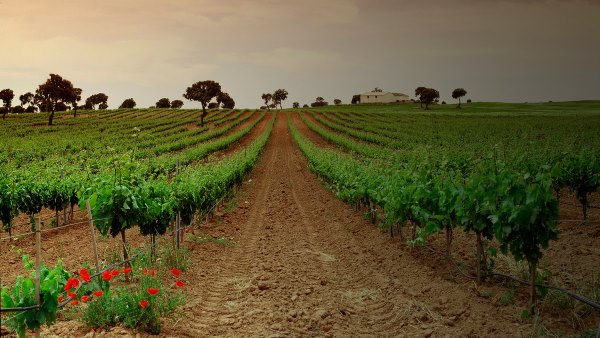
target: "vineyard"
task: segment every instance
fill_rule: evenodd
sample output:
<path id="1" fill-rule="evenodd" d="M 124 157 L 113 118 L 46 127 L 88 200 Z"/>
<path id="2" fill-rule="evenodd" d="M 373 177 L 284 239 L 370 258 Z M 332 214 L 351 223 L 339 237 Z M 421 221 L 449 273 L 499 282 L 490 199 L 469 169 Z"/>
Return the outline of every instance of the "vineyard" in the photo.
<path id="1" fill-rule="evenodd" d="M 46 127 L 44 114 L 20 114 L 0 123 L 0 198 L 2 285 L 11 285 L 23 271 L 15 263 L 21 252 L 32 253 L 35 224 L 41 220 L 51 247 L 71 246 L 74 241 L 85 242 L 88 216 L 101 236 L 101 248 L 118 253 L 125 262 L 138 247 L 154 249 L 170 245 L 173 235 L 190 250 L 189 304 L 183 306 L 189 328 L 169 322 L 163 328 L 173 336 L 261 334 L 300 335 L 356 334 L 390 336 L 402 332 L 409 335 L 492 335 L 595 334 L 600 316 L 600 265 L 597 260 L 600 231 L 600 119 L 598 102 L 532 104 L 470 104 L 461 109 L 438 107 L 427 113 L 415 105 L 325 107 L 276 113 L 228 109 L 212 110 L 200 126 L 197 111 L 181 109 L 121 109 L 109 111 L 82 111 L 76 119 L 66 113 L 56 113 L 54 127 Z M 93 261 L 88 243 L 81 243 L 77 250 L 45 249 L 45 265 L 54 266 L 57 258 L 64 258 L 66 270 L 76 271 L 76 267 Z M 330 197 L 321 183 L 350 208 Z M 235 242 L 232 247 L 215 244 L 216 240 Z M 179 237 L 179 227 L 193 231 Z M 489 323 L 496 312 L 501 312 L 496 323 Z"/>

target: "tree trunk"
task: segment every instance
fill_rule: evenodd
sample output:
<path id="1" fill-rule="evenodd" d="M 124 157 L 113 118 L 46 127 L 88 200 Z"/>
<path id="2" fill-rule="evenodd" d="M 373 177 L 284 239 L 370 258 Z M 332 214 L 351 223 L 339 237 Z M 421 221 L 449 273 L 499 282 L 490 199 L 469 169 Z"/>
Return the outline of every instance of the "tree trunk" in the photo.
<path id="1" fill-rule="evenodd" d="M 74 113 L 73 117 L 76 118 L 77 112 L 77 106 L 75 105 L 74 109 Z"/>
<path id="2" fill-rule="evenodd" d="M 6 109 L 3 113 L 2 119 L 5 120 L 7 113 Z"/>
<path id="3" fill-rule="evenodd" d="M 483 248 L 481 234 L 477 232 L 477 284 L 481 286 L 482 280 L 482 261 L 481 263 L 482 258 L 482 254 Z"/>
<path id="4" fill-rule="evenodd" d="M 425 110 L 429 110 L 428 107 L 429 103 L 425 103 Z"/>
<path id="5" fill-rule="evenodd" d="M 459 98 L 459 103 L 457 108 L 461 108 L 461 100 L 459 96 L 458 100 Z"/>
<path id="6" fill-rule="evenodd" d="M 200 117 L 201 119 L 201 126 L 205 125 L 204 124 L 203 120 L 205 115 L 206 115 L 206 111 L 205 106 L 206 105 L 202 104 L 202 113 Z"/>
<path id="7" fill-rule="evenodd" d="M 151 237 L 151 261 L 155 262 L 155 234 L 152 234 Z"/>
<path id="8" fill-rule="evenodd" d="M 9 221 L 8 228 L 9 238 L 9 242 L 12 242 L 13 241 L 12 234 L 12 221 L 13 220 Z"/>
<path id="9" fill-rule="evenodd" d="M 127 250 L 126 245 L 125 231 L 123 230 L 120 231 L 121 235 L 123 248 L 123 255 L 124 261 L 126 261 L 130 258 L 129 257 Z M 127 266 L 131 267 L 131 266 L 130 262 L 127 262 L 126 265 Z"/>
<path id="10" fill-rule="evenodd" d="M 48 126 L 52 126 L 53 119 L 54 113 L 54 109 L 52 109 L 51 113 L 50 113 Z"/>
<path id="11" fill-rule="evenodd" d="M 453 230 L 451 226 L 447 226 L 449 227 L 446 227 L 446 232 L 447 256 L 450 257 L 451 257 L 451 248 L 452 236 L 452 232 Z"/>
<path id="12" fill-rule="evenodd" d="M 577 196 L 579 201 L 582 205 L 582 209 L 584 221 L 587 221 L 587 217 L 588 201 L 588 196 L 586 192 L 581 193 L 579 192 L 578 191 Z"/>
<path id="13" fill-rule="evenodd" d="M 531 314 L 535 314 L 536 293 L 536 288 L 535 284 L 536 280 L 536 263 L 530 263 L 530 296 Z"/>

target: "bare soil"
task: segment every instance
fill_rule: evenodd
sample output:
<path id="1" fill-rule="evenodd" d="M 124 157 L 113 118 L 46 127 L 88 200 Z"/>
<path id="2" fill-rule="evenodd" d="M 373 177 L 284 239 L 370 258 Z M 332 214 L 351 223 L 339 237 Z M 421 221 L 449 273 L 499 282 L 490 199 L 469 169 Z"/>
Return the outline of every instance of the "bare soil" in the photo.
<path id="1" fill-rule="evenodd" d="M 530 337 L 536 332 L 531 320 L 520 320 L 519 305 L 501 306 L 469 280 L 449 276 L 446 262 L 429 259 L 424 249 L 409 249 L 397 238 L 391 239 L 359 213 L 340 201 L 308 170 L 307 163 L 292 139 L 284 115 L 279 113 L 273 133 L 259 162 L 235 197 L 216 212 L 216 217 L 194 231 L 232 241 L 230 246 L 186 240 L 185 244 L 190 250 L 191 267 L 183 273 L 186 284 L 187 303 L 181 308 L 184 318 L 165 321 L 161 337 L 296 337 L 445 337 Z M 45 235 L 43 256 L 50 266 L 58 257 L 63 257 L 68 269 L 77 269 L 84 261 L 91 262 L 89 226 L 81 225 Z M 41 333 L 47 337 L 81 336 L 127 337 L 137 333 L 117 327 L 109 332 L 93 332 L 74 321 L 63 321 Z M 0 255 L 3 282 L 10 281 L 22 270 L 15 249 L 8 251 L 3 240 Z M 106 256 L 119 249 L 119 240 L 105 239 L 99 247 Z M 469 238 L 460 239 L 457 234 L 454 245 L 465 248 L 464 255 L 470 255 Z M 16 244 L 25 252 L 32 252 L 32 238 L 25 238 Z M 129 231 L 127 235 L 131 242 L 148 241 L 135 231 Z M 573 255 L 571 242 L 566 242 L 562 256 Z M 598 262 L 596 253 L 591 265 Z"/>

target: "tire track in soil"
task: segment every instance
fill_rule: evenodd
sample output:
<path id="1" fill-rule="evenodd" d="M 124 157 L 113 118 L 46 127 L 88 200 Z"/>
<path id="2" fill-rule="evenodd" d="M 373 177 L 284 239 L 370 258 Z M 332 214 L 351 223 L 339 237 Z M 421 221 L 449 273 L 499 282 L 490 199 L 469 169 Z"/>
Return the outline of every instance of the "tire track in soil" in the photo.
<path id="1" fill-rule="evenodd" d="M 192 295 L 184 309 L 189 316 L 177 325 L 167 324 L 164 333 L 168 336 L 198 337 L 203 336 L 238 337 L 245 336 L 286 337 L 293 336 L 376 336 L 380 337 L 415 336 L 527 336 L 531 328 L 517 321 L 511 309 L 498 308 L 476 296 L 467 286 L 441 279 L 432 268 L 419 264 L 398 242 L 390 239 L 324 188 L 319 180 L 308 171 L 306 161 L 290 136 L 285 115 L 279 113 L 273 133 L 259 162 L 247 181 L 238 207 L 231 213 L 223 216 L 224 225 L 218 225 L 210 229 L 232 234 L 236 244 L 231 248 L 213 247 L 193 247 L 195 267 L 189 270 L 198 283 L 192 289 Z"/>

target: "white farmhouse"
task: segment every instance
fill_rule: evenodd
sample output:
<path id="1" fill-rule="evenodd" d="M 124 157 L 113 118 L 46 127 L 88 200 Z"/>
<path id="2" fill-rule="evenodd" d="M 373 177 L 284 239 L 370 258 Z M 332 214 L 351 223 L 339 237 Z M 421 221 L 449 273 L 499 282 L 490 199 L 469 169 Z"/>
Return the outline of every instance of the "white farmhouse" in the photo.
<path id="1" fill-rule="evenodd" d="M 405 102 L 410 100 L 408 95 L 401 93 L 395 93 L 383 91 L 370 91 L 372 92 L 367 92 L 360 95 L 360 103 L 394 103 Z"/>

